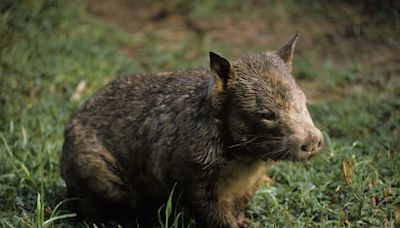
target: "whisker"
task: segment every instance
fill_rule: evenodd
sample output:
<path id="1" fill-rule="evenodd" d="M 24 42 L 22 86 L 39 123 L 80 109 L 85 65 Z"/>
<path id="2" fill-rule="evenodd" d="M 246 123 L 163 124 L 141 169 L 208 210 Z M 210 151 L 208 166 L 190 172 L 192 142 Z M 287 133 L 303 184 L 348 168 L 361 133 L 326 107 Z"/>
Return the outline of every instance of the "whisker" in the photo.
<path id="1" fill-rule="evenodd" d="M 256 137 L 251 138 L 253 139 L 247 140 L 247 141 L 232 145 L 228 146 L 228 148 L 233 148 L 241 146 L 246 145 L 256 140 L 258 138 Z"/>

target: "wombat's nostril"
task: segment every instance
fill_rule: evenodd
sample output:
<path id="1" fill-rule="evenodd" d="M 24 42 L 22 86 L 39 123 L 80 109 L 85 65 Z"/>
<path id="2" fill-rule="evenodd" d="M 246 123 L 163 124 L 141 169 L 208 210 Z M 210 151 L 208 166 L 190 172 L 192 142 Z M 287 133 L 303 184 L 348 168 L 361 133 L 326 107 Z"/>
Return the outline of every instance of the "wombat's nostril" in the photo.
<path id="1" fill-rule="evenodd" d="M 310 148 L 310 146 L 306 144 L 305 144 L 301 146 L 301 150 L 307 152 L 309 152 Z"/>
<path id="2" fill-rule="evenodd" d="M 318 148 L 321 148 L 322 146 L 322 140 L 319 140 L 317 146 L 318 144 Z"/>

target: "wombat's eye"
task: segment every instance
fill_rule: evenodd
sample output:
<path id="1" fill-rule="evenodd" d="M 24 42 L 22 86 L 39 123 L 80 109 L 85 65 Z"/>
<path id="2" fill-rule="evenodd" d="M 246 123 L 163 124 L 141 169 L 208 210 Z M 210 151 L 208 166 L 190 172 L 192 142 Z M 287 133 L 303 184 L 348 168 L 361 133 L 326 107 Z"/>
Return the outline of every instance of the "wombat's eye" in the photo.
<path id="1" fill-rule="evenodd" d="M 261 118 L 264 120 L 270 121 L 274 121 L 276 120 L 278 115 L 277 114 L 276 112 L 264 112 L 266 113 L 261 113 Z"/>

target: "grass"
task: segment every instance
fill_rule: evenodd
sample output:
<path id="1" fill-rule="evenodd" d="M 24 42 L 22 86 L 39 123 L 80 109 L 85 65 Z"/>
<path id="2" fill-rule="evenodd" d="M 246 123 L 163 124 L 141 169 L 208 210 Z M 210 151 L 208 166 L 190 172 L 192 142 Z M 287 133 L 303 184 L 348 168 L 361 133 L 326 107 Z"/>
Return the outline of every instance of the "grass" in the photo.
<path id="1" fill-rule="evenodd" d="M 59 156 L 63 138 L 62 132 L 71 112 L 75 109 L 98 88 L 119 74 L 126 72 L 142 72 L 184 69 L 207 64 L 207 51 L 214 48 L 228 54 L 245 52 L 248 47 L 260 50 L 260 44 L 234 47 L 207 34 L 195 43 L 189 38 L 170 46 L 163 44 L 169 38 L 167 34 L 155 31 L 144 34 L 129 34 L 88 14 L 82 4 L 49 0 L 27 1 L 14 1 L 8 0 L 0 5 L 0 165 L 0 227 L 39 227 L 90 226 L 86 224 L 76 224 L 73 220 L 74 214 L 63 210 L 65 185 L 59 174 Z M 335 55 L 323 59 L 320 51 L 327 45 L 323 41 L 313 49 L 302 50 L 295 61 L 294 74 L 309 94 L 311 102 L 309 107 L 316 124 L 321 127 L 326 137 L 327 145 L 322 155 L 305 163 L 277 163 L 267 173 L 275 182 L 260 188 L 246 212 L 254 221 L 253 227 L 356 226 L 395 227 L 400 225 L 400 84 L 398 71 L 385 72 L 386 61 L 374 69 L 352 54 L 351 61 L 344 63 Z M 398 26 L 398 17 L 392 15 L 391 24 L 382 27 L 386 40 L 372 22 L 366 31 L 372 49 L 378 40 L 391 46 L 398 30 L 391 31 L 389 26 Z M 285 18 L 277 27 L 291 30 L 287 23 L 295 16 L 296 1 L 289 1 L 282 6 L 272 0 L 275 16 Z M 218 1 L 207 8 L 207 3 L 199 7 L 195 2 L 187 6 L 193 18 L 211 17 L 209 12 L 220 12 L 223 3 Z M 178 213 L 174 213 L 168 200 L 161 222 L 162 227 L 180 223 Z M 252 7 L 247 4 L 237 4 L 233 1 L 226 10 L 246 14 Z M 311 5 L 319 17 L 326 6 L 315 3 Z M 300 20 L 307 24 L 314 19 L 310 15 Z M 327 17 L 337 20 L 341 15 L 333 15 L 331 10 Z M 176 8 L 182 5 L 184 1 L 175 1 Z M 76 91 L 79 84 L 83 85 L 83 91 Z M 321 33 L 316 28 L 313 34 Z M 129 52 L 133 46 L 134 54 Z"/>

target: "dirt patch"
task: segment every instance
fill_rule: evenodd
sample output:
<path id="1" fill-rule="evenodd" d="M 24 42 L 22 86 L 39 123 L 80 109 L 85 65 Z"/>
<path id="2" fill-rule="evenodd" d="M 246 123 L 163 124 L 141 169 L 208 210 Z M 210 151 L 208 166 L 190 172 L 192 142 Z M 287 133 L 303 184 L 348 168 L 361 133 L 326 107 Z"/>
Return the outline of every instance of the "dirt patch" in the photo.
<path id="1" fill-rule="evenodd" d="M 313 47 L 321 50 L 321 54 L 337 55 L 338 58 L 358 56 L 371 56 L 368 54 L 376 51 L 383 52 L 387 49 L 387 43 L 374 43 L 374 51 L 368 46 L 372 44 L 364 34 L 369 22 L 368 15 L 361 14 L 360 10 L 354 9 L 345 4 L 332 4 L 325 10 L 333 10 L 337 11 L 336 15 L 323 17 L 323 14 L 314 12 L 312 9 L 305 7 L 294 10 L 284 10 L 285 5 L 275 4 L 273 9 L 255 1 L 248 9 L 239 9 L 232 11 L 222 9 L 211 12 L 209 17 L 192 17 L 188 11 L 170 7 L 166 4 L 151 4 L 140 1 L 120 0 L 87 0 L 87 9 L 92 13 L 108 21 L 118 24 L 131 33 L 142 33 L 157 31 L 170 34 L 177 39 L 194 35 L 200 36 L 209 35 L 218 42 L 226 42 L 238 48 L 252 46 L 256 47 L 265 46 L 270 48 L 285 41 L 294 34 L 297 29 L 301 31 L 301 41 L 298 48 L 300 52 Z"/>
<path id="2" fill-rule="evenodd" d="M 205 17 L 194 17 L 188 12 L 183 9 L 170 7 L 166 3 L 151 4 L 140 1 L 120 0 L 87 0 L 87 8 L 90 12 L 106 21 L 117 24 L 133 35 L 140 34 L 146 36 L 155 32 L 163 35 L 162 45 L 168 47 L 187 40 L 201 40 L 206 36 L 211 37 L 213 43 L 225 43 L 234 47 L 233 54 L 239 54 L 248 49 L 259 49 L 263 47 L 270 50 L 278 47 L 289 39 L 299 29 L 301 33 L 296 51 L 298 55 L 306 55 L 310 52 L 316 53 L 315 64 L 321 64 L 329 58 L 338 69 L 357 63 L 360 66 L 355 75 L 361 79 L 348 83 L 345 87 L 337 88 L 332 91 L 318 91 L 313 88 L 321 88 L 317 77 L 315 81 L 302 83 L 306 90 L 311 89 L 319 100 L 327 96 L 336 99 L 347 95 L 348 91 L 359 86 L 364 86 L 372 81 L 362 79 L 366 75 L 380 75 L 388 79 L 400 74 L 400 50 L 399 45 L 394 45 L 392 40 L 383 38 L 374 34 L 381 31 L 377 27 L 374 31 L 375 21 L 370 21 L 369 15 L 364 13 L 359 8 L 353 8 L 344 3 L 327 4 L 325 10 L 336 14 L 315 12 L 309 7 L 304 6 L 289 10 L 275 2 L 274 7 L 267 7 L 255 0 L 248 9 L 230 10 L 218 10 Z M 134 57 L 134 48 L 128 47 L 123 50 L 130 57 Z"/>
<path id="3" fill-rule="evenodd" d="M 195 36 L 201 37 L 205 35 L 211 36 L 217 42 L 223 42 L 239 48 L 251 46 L 256 47 L 262 46 L 269 47 L 285 42 L 298 30 L 303 31 L 302 26 L 291 23 L 282 28 L 280 19 L 274 20 L 269 17 L 263 17 L 259 9 L 253 14 L 251 12 L 236 12 L 231 15 L 225 12 L 221 13 L 221 17 L 204 18 L 198 17 L 195 19 L 185 12 L 165 8 L 165 5 L 156 5 L 144 4 L 136 1 L 122 0 L 111 1 L 107 0 L 99 1 L 89 0 L 87 6 L 88 10 L 94 14 L 108 21 L 118 24 L 130 33 L 143 33 L 155 31 L 165 34 L 170 34 L 172 43 L 184 38 Z M 306 27 L 301 36 L 302 42 L 302 46 L 307 46 L 305 40 L 310 40 L 307 36 Z"/>

